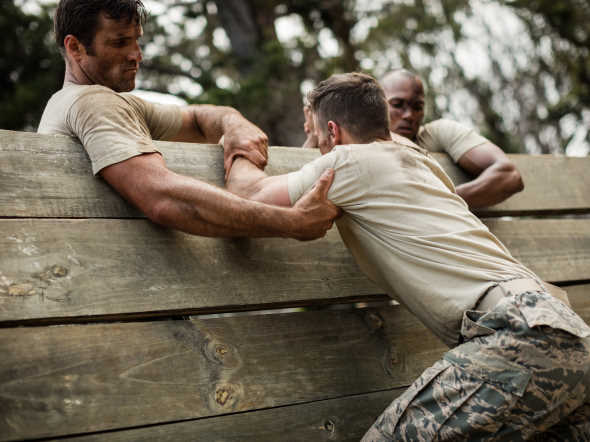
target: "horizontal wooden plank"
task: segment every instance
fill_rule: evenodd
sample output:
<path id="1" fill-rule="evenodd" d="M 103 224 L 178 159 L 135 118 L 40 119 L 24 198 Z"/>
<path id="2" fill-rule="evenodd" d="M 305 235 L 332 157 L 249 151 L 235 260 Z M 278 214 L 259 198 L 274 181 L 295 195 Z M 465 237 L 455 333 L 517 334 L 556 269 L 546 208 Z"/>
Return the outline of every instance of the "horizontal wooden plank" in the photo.
<path id="1" fill-rule="evenodd" d="M 7 440 L 75 434 L 185 420 L 336 398 L 407 386 L 427 367 L 440 357 L 445 346 L 399 306 L 376 310 L 322 311 L 212 319 L 14 328 L 0 329 L 0 344 L 3 354 L 0 364 L 0 439 Z"/>
<path id="2" fill-rule="evenodd" d="M 133 441 L 152 442 L 171 442 L 193 440 L 228 442 L 232 441 L 240 442 L 279 441 L 299 442 L 322 441 L 358 442 L 377 417 L 405 389 L 395 389 L 381 392 L 304 404 L 243 413 L 142 428 L 110 432 L 63 439 L 68 441 L 91 442 L 129 442 Z"/>
<path id="3" fill-rule="evenodd" d="M 60 326 L 8 329 L 0 330 L 0 347 L 4 351 L 0 369 L 0 440 L 18 440 L 31 437 L 52 437 L 120 429 L 129 429 L 75 438 L 79 440 L 187 440 L 196 434 L 207 435 L 207 440 L 275 440 L 279 432 L 286 440 L 356 440 L 391 400 L 426 367 L 439 358 L 446 348 L 400 306 L 388 308 L 347 311 L 325 311 L 187 321 L 165 321 L 130 324 Z M 575 310 L 590 323 L 590 284 L 567 287 Z M 348 396 L 357 390 L 377 389 L 397 384 L 398 390 Z M 150 424 L 147 428 L 131 428 Z"/>
<path id="4" fill-rule="evenodd" d="M 67 137 L 0 130 L 0 217 L 103 217 L 116 218 L 142 216 L 136 210 L 130 207 L 101 180 L 92 176 L 89 162 L 83 148 L 75 141 Z M 526 186 L 525 190 L 501 204 L 479 213 L 486 216 L 496 216 L 519 213 L 535 213 L 590 212 L 590 176 L 587 172 L 590 168 L 590 158 L 575 158 L 548 156 L 512 155 L 513 159 L 522 173 Z M 172 170 L 219 185 L 223 185 L 222 156 L 220 146 L 185 143 L 155 142 Z M 286 173 L 299 168 L 319 155 L 318 149 L 299 149 L 276 147 L 271 149 L 268 174 Z M 434 154 L 457 184 L 469 179 L 443 154 Z"/>
<path id="5" fill-rule="evenodd" d="M 475 212 L 482 217 L 494 216 L 548 214 L 585 213 L 590 212 L 590 174 L 590 157 L 570 157 L 547 155 L 524 155 L 508 155 L 520 172 L 525 186 L 524 190 L 518 193 L 501 203 L 486 209 L 479 209 Z M 456 184 L 460 184 L 472 179 L 452 163 L 448 156 L 441 154 L 433 154 Z"/>
<path id="6" fill-rule="evenodd" d="M 102 220 L 0 219 L 0 321 L 74 317 L 79 318 L 125 314 L 136 315 L 215 312 L 306 305 L 322 302 L 344 302 L 382 292 L 361 273 L 334 228 L 324 239 L 310 243 L 281 239 L 251 239 L 229 240 L 197 237 L 160 228 L 145 220 Z M 541 278 L 554 282 L 590 280 L 590 223 L 584 220 L 561 220 L 491 220 L 487 223 L 518 259 L 538 273 Z"/>
<path id="7" fill-rule="evenodd" d="M 538 219 L 506 220 L 490 219 L 485 221 L 492 232 L 504 243 L 514 256 L 540 276 L 544 280 L 558 283 L 581 280 L 590 280 L 590 223 L 588 219 Z"/>
<path id="8" fill-rule="evenodd" d="M 295 306 L 325 299 L 343 300 L 380 292 L 359 270 L 334 228 L 324 239 L 310 243 L 284 239 L 242 239 L 230 240 L 198 237 L 161 228 L 145 220 L 100 220 L 6 219 L 0 221 L 0 321 L 67 316 L 81 317 L 127 313 L 170 311 L 197 312 L 251 309 L 261 304 Z"/>

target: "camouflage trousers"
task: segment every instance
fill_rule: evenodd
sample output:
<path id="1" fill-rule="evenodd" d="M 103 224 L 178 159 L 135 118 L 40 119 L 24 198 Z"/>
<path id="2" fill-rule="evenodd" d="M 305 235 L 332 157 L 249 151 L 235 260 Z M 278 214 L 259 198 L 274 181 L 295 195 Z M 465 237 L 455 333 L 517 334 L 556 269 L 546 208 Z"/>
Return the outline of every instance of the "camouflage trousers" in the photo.
<path id="1" fill-rule="evenodd" d="M 527 292 L 505 297 L 489 312 L 465 311 L 461 333 L 465 342 L 446 353 L 441 360 L 427 370 L 398 398 L 386 409 L 364 436 L 363 441 L 442 441 L 457 440 L 480 441 L 590 441 L 590 328 L 567 306 L 544 292 Z"/>

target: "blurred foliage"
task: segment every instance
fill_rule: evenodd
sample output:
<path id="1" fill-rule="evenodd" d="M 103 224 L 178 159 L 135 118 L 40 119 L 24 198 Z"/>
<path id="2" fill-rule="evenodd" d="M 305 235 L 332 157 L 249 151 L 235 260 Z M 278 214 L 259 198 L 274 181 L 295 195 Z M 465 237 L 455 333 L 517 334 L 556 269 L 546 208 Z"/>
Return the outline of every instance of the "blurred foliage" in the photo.
<path id="1" fill-rule="evenodd" d="M 303 140 L 302 92 L 332 73 L 359 70 L 370 72 L 378 77 L 393 67 L 405 67 L 420 73 L 427 87 L 427 119 L 450 117 L 476 126 L 486 136 L 509 152 L 561 153 L 568 144 L 590 144 L 590 3 L 586 0 L 191 0 L 162 0 L 158 2 L 145 1 L 153 13 L 145 27 L 144 61 L 139 80 L 139 88 L 175 94 L 190 102 L 232 105 L 268 132 L 272 144 L 299 145 Z M 9 37 L 2 55 L 2 111 L 12 113 L 14 117 L 3 117 L 0 128 L 20 128 L 32 126 L 48 94 L 60 86 L 55 80 L 58 65 L 63 64 L 48 37 L 50 22 L 46 9 L 36 16 L 24 14 L 15 7 L 12 0 L 3 0 L 1 25 Z"/>
<path id="2" fill-rule="evenodd" d="M 52 20 L 47 8 L 43 8 L 40 14 L 34 15 L 23 13 L 13 0 L 1 0 L 0 5 L 0 35 L 4 35 L 1 42 L 0 65 L 0 128 L 35 130 L 48 98 L 63 84 L 64 64 L 52 39 Z"/>

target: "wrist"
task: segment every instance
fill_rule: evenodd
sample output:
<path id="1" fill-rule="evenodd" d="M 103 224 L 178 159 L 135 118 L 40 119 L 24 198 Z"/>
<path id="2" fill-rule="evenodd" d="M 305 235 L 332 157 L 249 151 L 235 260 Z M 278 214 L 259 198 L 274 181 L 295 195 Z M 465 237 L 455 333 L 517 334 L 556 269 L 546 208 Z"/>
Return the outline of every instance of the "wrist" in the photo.
<path id="1" fill-rule="evenodd" d="M 235 127 L 240 125 L 243 119 L 243 117 L 241 113 L 235 109 L 230 107 L 227 107 L 222 119 L 222 130 L 224 135 L 232 131 Z"/>

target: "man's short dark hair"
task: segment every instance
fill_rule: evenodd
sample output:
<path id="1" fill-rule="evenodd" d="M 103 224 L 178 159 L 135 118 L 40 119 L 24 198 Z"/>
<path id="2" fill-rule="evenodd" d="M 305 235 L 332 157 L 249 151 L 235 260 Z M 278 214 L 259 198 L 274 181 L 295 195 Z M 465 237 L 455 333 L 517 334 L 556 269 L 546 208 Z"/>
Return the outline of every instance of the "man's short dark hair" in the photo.
<path id="1" fill-rule="evenodd" d="M 65 37 L 70 34 L 74 36 L 83 44 L 87 51 L 91 53 L 93 41 L 97 30 L 99 17 L 100 13 L 104 13 L 108 18 L 116 20 L 127 20 L 130 24 L 133 20 L 139 24 L 143 24 L 147 17 L 147 12 L 141 0 L 60 0 L 55 12 L 54 21 L 55 38 L 59 48 L 63 51 Z"/>
<path id="2" fill-rule="evenodd" d="M 342 126 L 354 137 L 361 142 L 368 142 L 378 138 L 387 137 L 389 133 L 389 120 L 388 107 L 384 92 L 375 79 L 369 75 L 361 73 L 354 72 L 343 74 L 336 74 L 323 81 L 313 90 L 308 95 L 309 102 L 312 110 L 317 116 L 320 126 L 319 131 L 326 127 L 327 122 L 331 120 Z"/>

